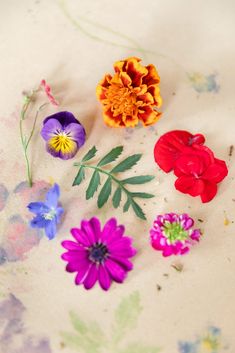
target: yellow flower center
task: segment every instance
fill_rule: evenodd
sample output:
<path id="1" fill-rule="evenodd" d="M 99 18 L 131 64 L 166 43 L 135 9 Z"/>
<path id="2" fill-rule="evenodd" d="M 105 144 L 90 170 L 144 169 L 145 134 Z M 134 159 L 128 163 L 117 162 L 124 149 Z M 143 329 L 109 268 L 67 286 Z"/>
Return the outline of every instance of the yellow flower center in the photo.
<path id="1" fill-rule="evenodd" d="M 136 105 L 136 96 L 135 92 L 131 89 L 126 87 L 120 87 L 119 85 L 115 84 L 110 86 L 106 94 L 107 100 L 110 105 L 111 103 L 111 109 L 113 113 L 114 117 L 120 114 L 122 114 L 126 116 L 132 116 L 134 110 Z"/>
<path id="2" fill-rule="evenodd" d="M 49 144 L 56 152 L 60 151 L 63 153 L 67 153 L 72 151 L 74 147 L 74 142 L 66 133 L 62 132 L 57 135 L 51 138 Z"/>

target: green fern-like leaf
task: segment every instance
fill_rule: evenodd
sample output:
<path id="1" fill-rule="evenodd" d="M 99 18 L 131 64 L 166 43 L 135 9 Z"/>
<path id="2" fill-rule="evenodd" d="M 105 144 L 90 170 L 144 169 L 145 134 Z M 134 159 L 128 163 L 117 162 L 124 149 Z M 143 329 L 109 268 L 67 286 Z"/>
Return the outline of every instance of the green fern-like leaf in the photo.
<path id="1" fill-rule="evenodd" d="M 142 154 L 137 154 L 130 156 L 121 162 L 111 170 L 111 174 L 112 172 L 113 174 L 123 172 L 130 169 L 139 161 L 142 156 Z"/>
<path id="2" fill-rule="evenodd" d="M 100 176 L 98 171 L 96 169 L 93 174 L 88 187 L 86 193 L 86 198 L 87 200 L 93 197 L 94 194 L 97 190 L 100 183 Z"/>
<path id="3" fill-rule="evenodd" d="M 107 201 L 111 193 L 112 184 L 112 180 L 109 176 L 102 188 L 98 197 L 98 203 L 97 201 L 98 208 L 104 207 L 103 206 Z"/>

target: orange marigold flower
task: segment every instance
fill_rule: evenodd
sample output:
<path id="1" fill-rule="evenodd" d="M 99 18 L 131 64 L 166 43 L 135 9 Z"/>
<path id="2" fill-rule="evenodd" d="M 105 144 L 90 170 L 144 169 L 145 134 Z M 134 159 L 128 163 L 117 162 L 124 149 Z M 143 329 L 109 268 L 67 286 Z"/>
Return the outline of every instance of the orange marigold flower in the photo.
<path id="1" fill-rule="evenodd" d="M 144 67 L 140 62 L 140 58 L 132 57 L 125 60 L 116 62 L 114 66 L 115 73 L 112 77 L 109 73 L 99 83 L 96 90 L 97 97 L 101 102 L 103 106 L 103 114 L 105 123 L 109 126 L 114 127 L 118 127 L 122 126 L 131 127 L 137 126 L 140 119 L 145 127 L 146 126 L 151 125 L 157 122 L 161 115 L 162 114 L 155 109 L 161 106 L 162 102 L 159 86 L 160 78 L 156 69 L 152 64 Z"/>

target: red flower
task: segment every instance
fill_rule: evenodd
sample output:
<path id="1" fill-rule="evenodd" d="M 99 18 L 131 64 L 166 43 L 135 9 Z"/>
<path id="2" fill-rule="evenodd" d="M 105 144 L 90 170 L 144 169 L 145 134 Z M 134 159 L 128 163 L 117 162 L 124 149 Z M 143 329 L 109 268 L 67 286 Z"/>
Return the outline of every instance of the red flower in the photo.
<path id="1" fill-rule="evenodd" d="M 43 88 L 48 98 L 52 104 L 58 106 L 59 104 L 51 93 L 51 89 L 49 85 L 48 85 L 44 79 L 40 82 L 42 83 L 40 84 Z"/>
<path id="2" fill-rule="evenodd" d="M 204 135 L 199 134 L 193 135 L 186 131 L 179 130 L 175 130 L 167 133 L 160 137 L 155 145 L 154 150 L 154 156 L 155 160 L 159 167 L 167 173 L 174 169 L 175 162 L 179 158 L 182 153 L 183 149 L 188 146 L 202 145 L 205 141 Z"/>
<path id="3" fill-rule="evenodd" d="M 217 183 L 221 182 L 227 175 L 228 173 L 227 167 L 224 161 L 214 158 L 213 152 L 205 146 L 194 145 L 191 147 L 185 147 L 182 151 L 182 153 L 179 157 L 175 162 L 174 173 L 178 178 L 175 183 L 175 188 L 183 193 L 188 194 L 195 197 L 200 195 L 201 199 L 203 203 L 211 201 L 217 193 Z"/>

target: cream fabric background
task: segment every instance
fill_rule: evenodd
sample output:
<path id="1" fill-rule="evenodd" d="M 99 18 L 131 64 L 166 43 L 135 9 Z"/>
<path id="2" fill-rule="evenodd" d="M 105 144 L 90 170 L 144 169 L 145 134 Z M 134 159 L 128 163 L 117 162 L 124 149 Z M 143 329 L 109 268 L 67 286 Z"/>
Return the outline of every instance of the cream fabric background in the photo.
<path id="1" fill-rule="evenodd" d="M 160 347 L 163 353 L 215 353 L 235 351 L 234 323 L 235 263 L 235 208 L 234 155 L 229 158 L 229 147 L 234 144 L 235 126 L 234 82 L 235 66 L 235 19 L 235 1 L 154 0 L 89 0 L 85 1 L 67 0 L 62 1 L 50 0 L 1 0 L 0 5 L 0 114 L 1 140 L 0 144 L 1 190 L 0 234 L 2 247 L 8 256 L 2 257 L 0 271 L 0 348 L 0 353 L 97 353 L 155 353 L 148 346 Z M 54 159 L 44 151 L 44 143 L 38 134 L 40 123 L 31 150 L 34 177 L 40 189 L 53 179 L 61 185 L 61 201 L 67 213 L 56 239 L 50 242 L 45 236 L 39 241 L 27 229 L 26 223 L 31 216 L 26 210 L 27 201 L 33 197 L 21 184 L 25 179 L 24 163 L 19 138 L 18 123 L 23 91 L 36 87 L 43 77 L 47 80 L 61 104 L 58 109 L 72 111 L 85 126 L 88 136 L 86 144 L 74 159 L 78 160 L 94 144 L 102 155 L 118 144 L 125 145 L 124 156 L 138 151 L 143 153 L 142 162 L 135 168 L 138 173 L 156 174 L 156 180 L 142 189 L 155 193 L 156 197 L 142 204 L 149 220 L 141 222 L 131 212 L 125 214 L 112 208 L 109 202 L 104 209 L 97 211 L 95 199 L 85 202 L 85 183 L 75 188 L 70 187 L 76 173 L 73 162 Z M 81 218 L 97 215 L 104 221 L 114 215 L 126 226 L 126 232 L 134 237 L 139 253 L 134 260 L 134 268 L 123 285 L 114 285 L 107 294 L 97 286 L 89 292 L 73 284 L 73 276 L 64 271 L 64 262 L 60 260 L 61 249 L 60 242 L 68 236 L 70 227 L 79 225 Z M 111 129 L 103 125 L 100 106 L 95 97 L 96 84 L 106 72 L 112 72 L 112 62 L 134 55 L 141 57 L 145 65 L 153 63 L 159 70 L 163 100 L 163 117 L 153 128 Z M 221 185 L 215 199 L 208 204 L 201 204 L 200 200 L 181 194 L 174 189 L 174 175 L 160 172 L 153 161 L 152 152 L 157 137 L 172 129 L 183 129 L 206 136 L 208 146 L 214 150 L 218 158 L 226 160 L 230 174 Z M 153 251 L 148 242 L 148 231 L 156 214 L 170 212 L 188 212 L 195 220 L 202 219 L 204 223 L 196 222 L 204 233 L 202 241 L 186 256 L 179 259 L 185 267 L 181 273 L 172 268 L 173 258 L 163 259 L 161 254 Z M 126 328 L 119 348 L 112 343 L 83 347 L 78 344 L 70 347 L 61 332 L 74 332 L 68 313 L 73 310 L 88 325 L 95 320 L 104 331 L 108 342 L 112 341 L 112 325 L 118 305 L 133 293 L 138 296 L 142 309 L 136 317 Z M 218 335 L 219 346 L 213 350 L 204 340 L 211 325 L 222 331 Z M 146 347 L 142 350 L 128 346 L 133 340 Z M 21 323 L 21 329 L 14 331 L 14 315 Z M 188 342 L 188 348 L 180 348 L 179 341 Z M 50 106 L 40 119 L 54 111 Z M 112 31 L 124 34 L 134 41 L 123 38 Z M 226 216 L 229 224 L 223 224 Z M 110 29 L 105 31 L 100 25 Z"/>

